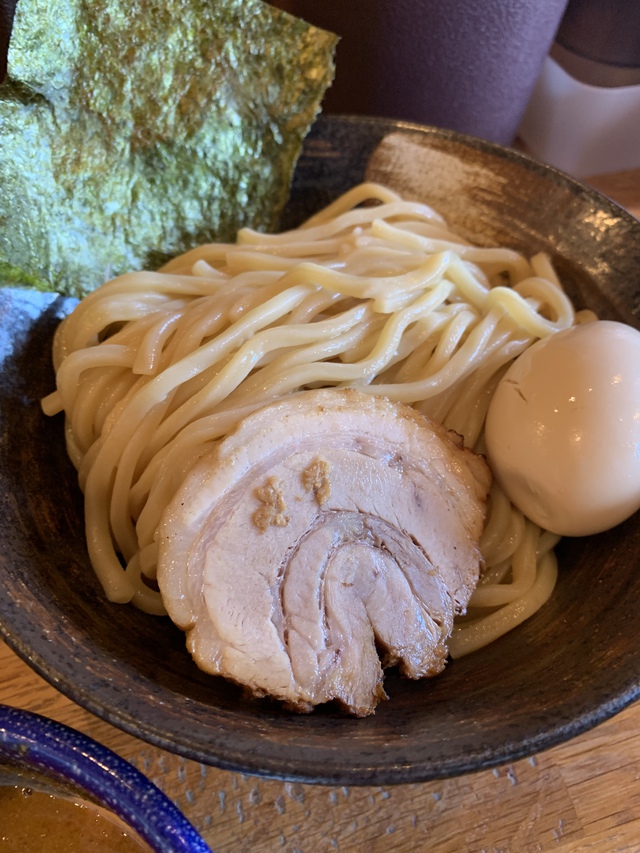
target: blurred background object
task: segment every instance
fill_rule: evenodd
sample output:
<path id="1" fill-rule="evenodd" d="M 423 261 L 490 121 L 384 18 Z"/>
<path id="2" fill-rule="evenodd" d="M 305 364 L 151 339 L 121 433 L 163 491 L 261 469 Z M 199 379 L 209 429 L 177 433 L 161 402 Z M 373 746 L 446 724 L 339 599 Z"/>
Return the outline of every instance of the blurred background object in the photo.
<path id="1" fill-rule="evenodd" d="M 6 71 L 6 64 L 9 38 L 15 9 L 16 0 L 0 0 L 0 83 L 4 79 Z"/>
<path id="2" fill-rule="evenodd" d="M 561 169 L 579 177 L 640 166 L 640 2 L 636 0 L 570 0 L 521 125 L 520 136 L 532 154 Z"/>
<path id="3" fill-rule="evenodd" d="M 424 123 L 459 131 L 504 144 L 511 145 L 566 6 L 566 0 L 461 0 L 313 0 L 276 0 L 272 3 L 316 25 L 337 33 L 341 37 L 336 56 L 336 77 L 323 102 L 324 112 L 380 116 Z"/>

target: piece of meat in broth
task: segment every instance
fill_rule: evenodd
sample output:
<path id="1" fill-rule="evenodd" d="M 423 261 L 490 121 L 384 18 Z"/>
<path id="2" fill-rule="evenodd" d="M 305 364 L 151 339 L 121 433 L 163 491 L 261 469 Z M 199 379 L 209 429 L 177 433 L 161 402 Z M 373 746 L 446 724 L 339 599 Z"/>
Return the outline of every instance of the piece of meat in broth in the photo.
<path id="1" fill-rule="evenodd" d="M 483 525 L 490 474 L 483 459 L 462 447 L 459 439 L 407 406 L 351 389 L 301 392 L 254 412 L 197 464 L 166 511 L 160 527 L 158 581 L 170 618 L 188 634 L 188 646 L 199 667 L 244 685 L 256 696 L 272 696 L 301 711 L 334 699 L 356 716 L 371 714 L 383 694 L 383 667 L 396 664 L 410 679 L 434 675 L 444 668 L 454 615 L 463 612 L 480 573 L 478 541 Z"/>

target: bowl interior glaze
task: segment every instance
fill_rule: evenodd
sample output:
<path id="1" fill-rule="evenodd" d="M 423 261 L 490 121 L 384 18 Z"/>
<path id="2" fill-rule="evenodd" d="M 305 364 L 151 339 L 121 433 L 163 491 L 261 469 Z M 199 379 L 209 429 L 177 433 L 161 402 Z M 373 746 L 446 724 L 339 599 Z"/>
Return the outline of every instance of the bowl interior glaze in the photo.
<path id="1" fill-rule="evenodd" d="M 385 684 L 390 697 L 371 718 L 353 720 L 327 707 L 305 716 L 293 715 L 270 703 L 245 700 L 238 688 L 198 671 L 186 652 L 183 635 L 166 620 L 146 615 L 130 607 L 108 604 L 90 568 L 84 541 L 82 501 L 64 446 L 62 420 L 43 417 L 37 400 L 54 387 L 49 348 L 55 326 L 72 305 L 63 297 L 7 288 L 0 291 L 0 564 L 0 628 L 8 643 L 38 672 L 83 707 L 132 734 L 180 755 L 220 767 L 281 778 L 336 784 L 392 784 L 451 776 L 510 761 L 567 740 L 611 716 L 637 698 L 640 685 L 640 647 L 636 639 L 640 618 L 640 515 L 607 533 L 586 539 L 565 540 L 559 548 L 560 578 L 552 599 L 524 625 L 480 652 L 451 663 L 442 676 L 414 684 L 389 673 Z M 363 178 L 371 155 L 383 139 L 394 133 L 424 149 L 417 167 L 394 164 L 395 150 L 378 149 L 372 173 L 410 192 L 421 185 L 434 188 L 428 200 L 465 234 L 484 244 L 496 241 L 533 253 L 543 249 L 551 255 L 573 299 L 605 316 L 638 326 L 640 310 L 640 223 L 598 193 L 515 152 L 450 132 L 387 121 L 328 117 L 317 122 L 301 156 L 283 226 L 296 223 Z"/>

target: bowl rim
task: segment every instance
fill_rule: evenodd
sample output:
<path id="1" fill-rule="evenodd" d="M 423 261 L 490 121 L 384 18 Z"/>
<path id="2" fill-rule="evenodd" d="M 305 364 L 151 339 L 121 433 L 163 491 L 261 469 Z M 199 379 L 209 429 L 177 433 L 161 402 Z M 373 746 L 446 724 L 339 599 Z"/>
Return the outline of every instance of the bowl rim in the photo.
<path id="1" fill-rule="evenodd" d="M 127 761 L 92 738 L 71 727 L 34 712 L 0 704 L 0 759 L 8 758 L 20 768 L 30 768 L 45 773 L 47 777 L 71 784 L 77 789 L 118 816 L 158 853 L 212 853 L 211 849 L 180 810 L 154 783 Z"/>

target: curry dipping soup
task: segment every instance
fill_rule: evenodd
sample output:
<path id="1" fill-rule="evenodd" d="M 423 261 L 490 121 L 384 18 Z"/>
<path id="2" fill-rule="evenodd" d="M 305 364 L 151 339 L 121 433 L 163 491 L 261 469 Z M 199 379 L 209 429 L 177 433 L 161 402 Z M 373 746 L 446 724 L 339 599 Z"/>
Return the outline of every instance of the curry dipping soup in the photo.
<path id="1" fill-rule="evenodd" d="M 23 780 L 14 784 L 0 783 L 0 852 L 5 853 L 75 853 L 149 853 L 150 848 L 114 814 L 88 801 L 58 790 L 35 787 L 31 781 Z"/>

